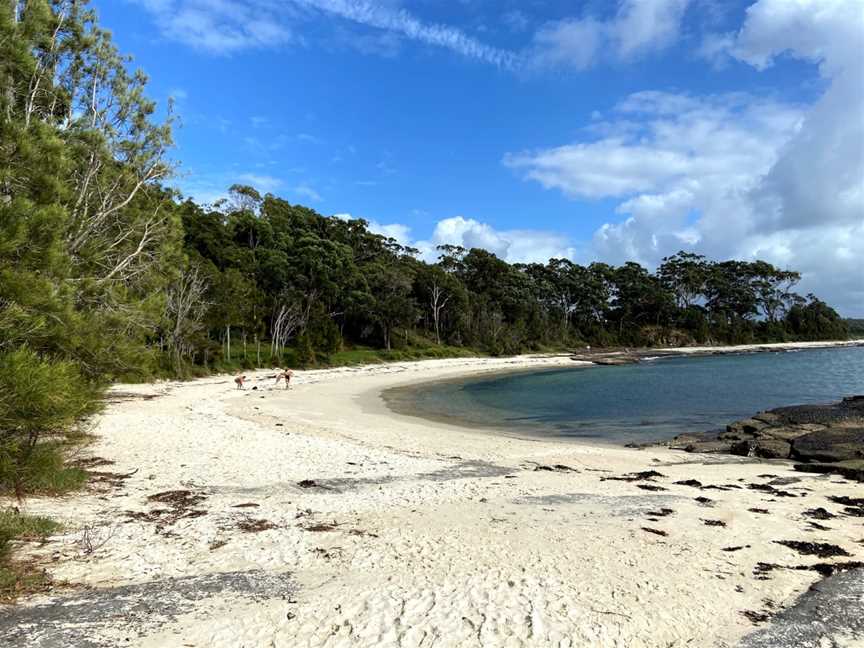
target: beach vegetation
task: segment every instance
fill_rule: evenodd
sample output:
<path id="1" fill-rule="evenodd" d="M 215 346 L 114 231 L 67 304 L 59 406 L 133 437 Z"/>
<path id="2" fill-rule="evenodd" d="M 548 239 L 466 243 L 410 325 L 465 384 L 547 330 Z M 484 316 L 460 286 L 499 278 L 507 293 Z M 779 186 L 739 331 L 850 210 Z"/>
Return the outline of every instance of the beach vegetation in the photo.
<path id="1" fill-rule="evenodd" d="M 12 561 L 10 556 L 14 541 L 39 541 L 54 533 L 60 528 L 59 524 L 45 517 L 27 515 L 14 508 L 0 509 L 0 603 L 4 603 L 12 600 L 23 593 L 33 591 L 45 585 L 48 579 L 44 572 L 25 563 Z"/>

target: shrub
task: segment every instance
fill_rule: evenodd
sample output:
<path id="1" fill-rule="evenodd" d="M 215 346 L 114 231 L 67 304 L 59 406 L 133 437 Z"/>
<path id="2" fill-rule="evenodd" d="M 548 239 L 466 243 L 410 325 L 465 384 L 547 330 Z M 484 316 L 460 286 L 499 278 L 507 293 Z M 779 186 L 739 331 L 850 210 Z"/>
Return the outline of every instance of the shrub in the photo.
<path id="1" fill-rule="evenodd" d="M 74 362 L 47 360 L 26 347 L 0 355 L 0 489 L 12 489 L 18 497 L 38 486 L 52 483 L 59 488 L 75 478 L 72 473 L 63 474 L 62 443 L 78 420 L 95 412 L 99 405 L 100 387 L 84 379 Z M 58 472 L 57 478 L 50 476 L 51 472 Z"/>

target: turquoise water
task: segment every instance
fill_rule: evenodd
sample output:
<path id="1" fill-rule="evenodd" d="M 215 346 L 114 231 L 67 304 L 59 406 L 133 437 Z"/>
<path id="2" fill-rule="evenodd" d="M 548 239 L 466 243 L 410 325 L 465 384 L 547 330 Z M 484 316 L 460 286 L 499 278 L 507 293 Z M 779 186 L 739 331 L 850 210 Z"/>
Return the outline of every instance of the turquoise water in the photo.
<path id="1" fill-rule="evenodd" d="M 785 405 L 837 401 L 844 395 L 864 394 L 864 347 L 772 353 L 658 359 L 635 365 L 547 370 L 422 385 L 387 397 L 396 409 L 404 413 L 446 419 L 526 434 L 612 442 L 652 441 L 684 432 L 708 431 L 762 410 Z"/>

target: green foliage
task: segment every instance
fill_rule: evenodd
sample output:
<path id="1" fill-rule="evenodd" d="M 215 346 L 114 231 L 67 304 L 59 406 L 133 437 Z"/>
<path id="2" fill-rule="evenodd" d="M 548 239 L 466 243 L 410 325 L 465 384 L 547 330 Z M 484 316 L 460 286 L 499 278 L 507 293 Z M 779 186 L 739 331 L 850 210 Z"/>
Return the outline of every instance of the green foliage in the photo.
<path id="1" fill-rule="evenodd" d="M 308 367 L 314 365 L 316 360 L 316 356 L 308 334 L 304 333 L 298 337 L 293 356 L 295 366 L 302 367 Z"/>
<path id="2" fill-rule="evenodd" d="M 41 587 L 48 581 L 44 572 L 28 569 L 26 565 L 16 564 L 10 561 L 11 543 L 16 540 L 40 540 L 54 533 L 60 528 L 59 524 L 47 518 L 21 514 L 17 509 L 0 509 L 0 603 L 10 601 L 23 592 L 32 591 Z"/>
<path id="3" fill-rule="evenodd" d="M 0 489 L 14 490 L 19 497 L 29 491 L 61 492 L 83 482 L 83 472 L 63 466 L 63 450 L 78 420 L 95 412 L 101 386 L 116 376 L 152 373 L 158 354 L 149 342 L 165 310 L 165 290 L 183 274 L 181 220 L 172 194 L 160 185 L 171 170 L 164 153 L 171 144 L 171 123 L 154 121 L 155 105 L 144 96 L 146 76 L 129 68 L 129 60 L 115 49 L 109 33 L 99 28 L 86 2 L 31 1 L 7 4 L 0 14 L 0 192 Z"/>
<path id="4" fill-rule="evenodd" d="M 859 319 L 847 318 L 845 321 L 850 337 L 859 338 L 864 336 L 864 319 Z"/>
<path id="5" fill-rule="evenodd" d="M 22 514 L 15 509 L 0 509 L 0 561 L 8 556 L 9 543 L 14 540 L 40 540 L 61 528 L 59 524 L 47 518 Z"/>
<path id="6" fill-rule="evenodd" d="M 78 470 L 64 468 L 60 443 L 76 421 L 98 410 L 100 391 L 97 386 L 83 379 L 76 365 L 70 361 L 54 361 L 43 358 L 30 349 L 24 348 L 0 355 L 0 490 L 13 491 L 19 496 L 28 491 L 40 490 L 54 492 L 63 491 L 82 481 L 83 476 Z M 53 441 L 45 441 L 49 435 Z"/>

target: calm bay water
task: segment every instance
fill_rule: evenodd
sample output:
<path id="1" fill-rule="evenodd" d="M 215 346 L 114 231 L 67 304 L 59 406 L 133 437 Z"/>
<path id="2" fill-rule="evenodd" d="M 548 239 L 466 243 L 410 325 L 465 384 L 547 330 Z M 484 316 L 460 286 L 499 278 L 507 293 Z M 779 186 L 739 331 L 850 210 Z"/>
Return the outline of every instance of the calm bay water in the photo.
<path id="1" fill-rule="evenodd" d="M 864 347 L 753 354 L 661 359 L 626 366 L 561 369 L 452 381 L 390 391 L 385 398 L 400 412 L 496 428 L 517 433 L 611 442 L 647 441 L 670 437 L 682 432 L 710 430 L 763 410 L 785 405 L 837 401 L 844 395 L 864 394 Z"/>

